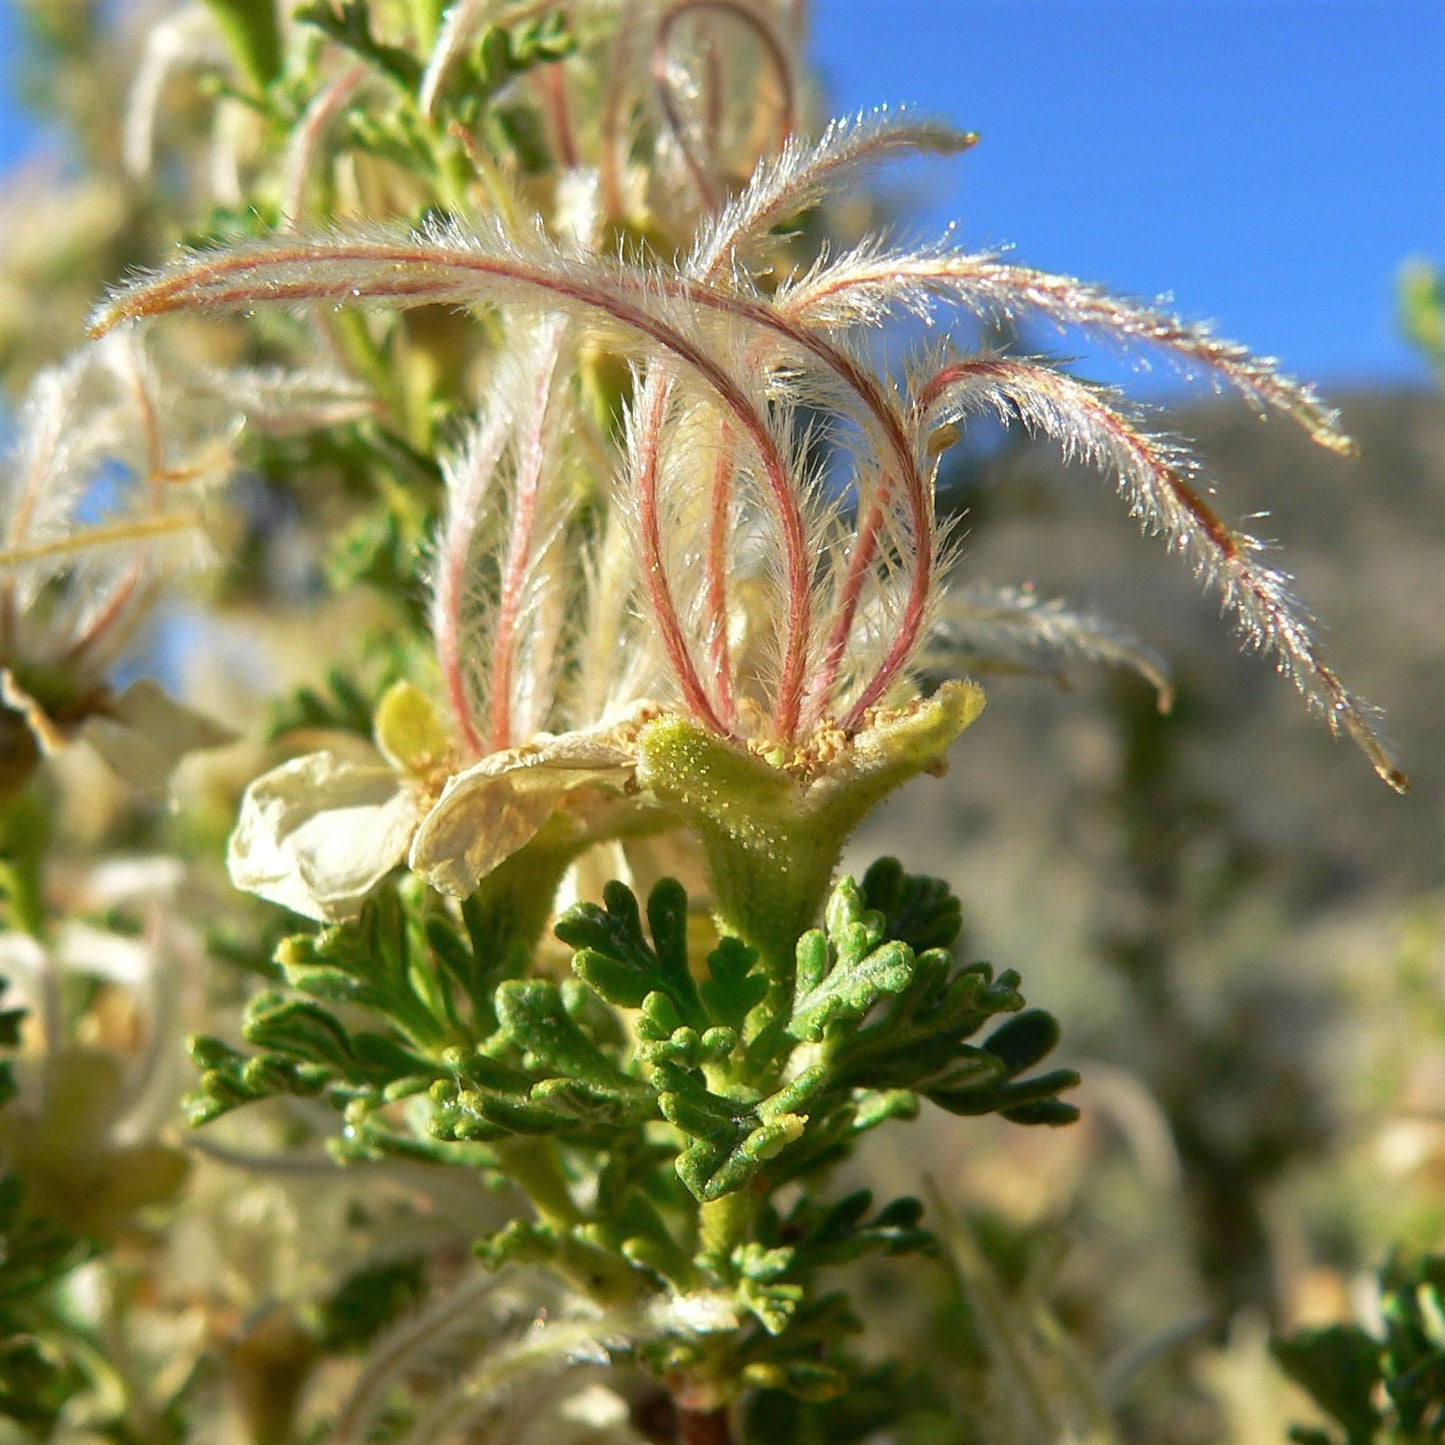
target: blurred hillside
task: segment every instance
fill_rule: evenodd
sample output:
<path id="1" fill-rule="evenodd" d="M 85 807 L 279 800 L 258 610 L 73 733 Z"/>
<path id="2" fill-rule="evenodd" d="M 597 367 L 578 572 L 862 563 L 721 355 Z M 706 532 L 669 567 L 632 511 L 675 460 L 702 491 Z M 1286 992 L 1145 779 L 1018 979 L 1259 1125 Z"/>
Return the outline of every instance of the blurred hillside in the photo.
<path id="1" fill-rule="evenodd" d="M 1116 1360 L 1176 1339 L 1119 1397 L 1125 1439 L 1152 1442 L 1278 1441 L 1304 1408 L 1263 1355 L 1263 1330 L 1348 1317 L 1369 1272 L 1393 1246 L 1433 1248 L 1445 1232 L 1445 627 L 1445 405 L 1437 394 L 1358 394 L 1337 399 L 1362 455 L 1348 460 L 1321 453 L 1291 427 L 1220 399 L 1158 422 L 1193 440 L 1229 520 L 1268 510 L 1250 529 L 1275 538 L 1303 597 L 1328 623 L 1327 654 L 1350 686 L 1381 706 L 1414 790 L 1401 799 L 1256 655 L 1240 654 L 1217 610 L 1175 558 L 1138 532 L 1107 484 L 1031 442 L 1007 451 L 969 480 L 968 576 L 996 583 L 1028 582 L 1126 625 L 1170 662 L 1179 694 L 1165 718 L 1141 679 L 1077 671 L 1066 688 L 1030 678 L 987 677 L 988 709 L 954 749 L 949 775 L 905 788 L 852 843 L 850 866 L 890 851 L 915 870 L 945 875 L 964 899 L 969 954 L 1021 972 L 1029 998 L 1059 1015 L 1066 1058 L 1083 1072 L 1081 1125 L 1046 1138 L 958 1130 L 955 1119 L 925 1115 L 911 1143 L 945 1190 L 986 1214 L 1058 1227 L 1069 1258 L 1054 1296 L 1096 1360 Z"/>
<path id="2" fill-rule="evenodd" d="M 1414 789 L 1403 799 L 1385 789 L 1349 743 L 1335 739 L 1268 662 L 1237 649 L 1215 603 L 1156 541 L 1142 537 L 1107 483 L 1085 468 L 1061 466 L 1051 448 L 1025 443 L 982 471 L 973 491 L 962 563 L 968 577 L 997 583 L 1028 582 L 1125 625 L 1168 660 L 1179 692 L 1174 714 L 1156 725 L 1176 756 L 1174 788 L 1232 814 L 1234 830 L 1251 839 L 1283 906 L 1300 919 L 1318 919 L 1323 911 L 1391 908 L 1445 883 L 1445 759 L 1440 746 L 1445 705 L 1445 405 L 1435 393 L 1365 394 L 1336 399 L 1362 454 L 1347 460 L 1319 451 L 1295 428 L 1223 399 L 1158 419 L 1159 425 L 1193 441 L 1227 520 L 1268 513 L 1248 528 L 1275 540 L 1306 604 L 1323 619 L 1327 655 L 1353 689 L 1380 706 Z M 984 678 L 990 698 L 984 716 L 956 746 L 946 780 L 920 782 L 897 798 L 853 845 L 859 859 L 885 848 L 948 875 L 970 902 L 979 940 L 1007 964 L 1036 969 L 1040 944 L 1056 968 L 1078 954 L 1101 905 L 1096 882 L 1109 876 L 1119 825 L 1111 804 L 1124 777 L 1129 719 L 1154 711 L 1144 682 L 1078 671 L 1064 689 L 1029 678 Z"/>

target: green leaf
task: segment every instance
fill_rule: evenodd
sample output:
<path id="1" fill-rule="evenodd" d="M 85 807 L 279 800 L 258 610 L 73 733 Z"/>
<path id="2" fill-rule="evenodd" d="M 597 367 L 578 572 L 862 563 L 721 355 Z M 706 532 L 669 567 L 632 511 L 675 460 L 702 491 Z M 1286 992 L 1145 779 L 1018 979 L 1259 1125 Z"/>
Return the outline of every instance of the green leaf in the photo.
<path id="1" fill-rule="evenodd" d="M 988 1037 L 982 1047 L 1001 1061 L 1011 1076 L 1034 1066 L 1050 1053 L 1060 1041 L 1061 1031 L 1055 1017 L 1040 1009 L 1028 1009 L 1008 1020 Z"/>
<path id="2" fill-rule="evenodd" d="M 1079 1107 L 1052 1096 L 1057 1092 L 1076 1087 L 1081 1077 L 1074 1071 L 1062 1070 L 1030 1082 L 1030 1089 L 1041 1096 L 998 1109 L 1002 1117 L 1010 1122 L 1026 1126 L 1064 1127 L 1077 1121 L 1080 1116 Z"/>
<path id="3" fill-rule="evenodd" d="M 409 52 L 377 42 L 372 33 L 367 0 L 340 0 L 339 9 L 323 0 L 298 6 L 294 13 L 296 22 L 313 26 L 344 47 L 373 64 L 408 94 L 414 94 L 420 85 L 422 66 Z"/>
<path id="4" fill-rule="evenodd" d="M 846 1369 L 835 1371 L 847 1387 L 820 1399 L 785 1393 L 790 1378 L 787 1369 L 757 1364 L 749 1367 L 748 1383 L 758 1386 L 744 1403 L 742 1439 L 751 1442 L 805 1442 L 809 1445 L 861 1445 L 883 1439 L 914 1440 L 920 1445 L 954 1445 L 961 1440 L 979 1441 L 982 1437 L 961 1427 L 956 1404 L 941 1397 L 938 1382 L 924 1373 L 909 1375 L 897 1361 L 869 1364 L 859 1360 L 846 1360 Z M 828 1342 L 836 1349 L 836 1337 Z"/>
<path id="5" fill-rule="evenodd" d="M 661 1114 L 692 1141 L 675 1162 L 678 1176 L 695 1198 L 706 1204 L 746 1186 L 769 1161 L 802 1137 L 809 1119 L 794 1110 L 817 1090 L 818 1074 L 795 1083 L 754 1105 L 743 1104 L 710 1091 L 700 1071 L 681 1068 L 663 1061 L 653 1065 Z"/>
<path id="6" fill-rule="evenodd" d="M 685 890 L 673 879 L 664 879 L 653 889 L 648 901 L 648 922 L 654 944 L 649 945 L 644 935 L 636 898 L 625 885 L 614 881 L 604 887 L 604 909 L 590 903 L 575 904 L 557 921 L 554 931 L 562 941 L 577 950 L 571 963 L 575 973 L 608 1002 L 618 1007 L 641 1008 L 650 993 L 661 993 L 676 1012 L 677 1019 L 701 1033 L 710 1024 L 688 965 L 687 936 L 688 903 Z"/>
<path id="7" fill-rule="evenodd" d="M 839 1368 L 838 1349 L 841 1341 L 861 1329 L 844 1296 L 835 1292 L 806 1299 L 793 1313 L 788 1329 L 778 1337 L 758 1334 L 739 1348 L 743 1378 L 755 1388 L 786 1391 L 800 1398 L 817 1401 L 844 1397 L 851 1384 L 850 1372 Z M 748 1439 L 862 1440 L 863 1436 L 846 1432 L 799 1436 L 788 1433 L 759 1435 L 749 1432 Z"/>
<path id="8" fill-rule="evenodd" d="M 551 63 L 574 53 L 577 45 L 565 10 L 506 25 L 493 23 L 485 26 L 467 54 L 452 66 L 441 94 L 442 111 L 473 129 L 482 113 L 511 81 L 539 64 Z M 533 156 L 519 156 L 530 169 L 537 163 Z M 488 140 L 506 142 L 505 135 L 488 135 Z M 540 155 L 544 166 L 550 162 L 544 147 Z M 505 153 L 510 147 L 505 143 L 492 149 Z M 495 108 L 488 115 L 495 117 Z"/>
<path id="9" fill-rule="evenodd" d="M 533 1265 L 550 1263 L 555 1257 L 559 1247 L 558 1232 L 552 1225 L 514 1219 L 497 1232 L 479 1239 L 472 1247 L 474 1253 L 494 1269 L 507 1264 Z"/>
<path id="10" fill-rule="evenodd" d="M 589 1226 L 513 1221 L 495 1234 L 473 1245 L 474 1252 L 494 1269 L 504 1264 L 545 1264 L 601 1302 L 613 1297 L 626 1300 L 636 1296 L 637 1275 L 631 1263 L 601 1240 Z"/>
<path id="11" fill-rule="evenodd" d="M 710 977 L 699 986 L 700 1000 L 709 1017 L 741 1035 L 749 1014 L 768 994 L 768 981 L 755 952 L 736 937 L 724 937 L 706 958 Z"/>
<path id="12" fill-rule="evenodd" d="M 749 1119 L 755 1118 L 752 1107 L 718 1095 L 708 1089 L 700 1071 L 660 1062 L 654 1066 L 654 1081 L 662 1111 L 666 1118 L 690 1137 L 717 1142 L 729 1141 L 747 1132 Z"/>
<path id="13" fill-rule="evenodd" d="M 325 1070 L 330 1078 L 349 1085 L 416 1092 L 441 1075 L 441 1066 L 403 1046 L 389 1035 L 370 1031 L 351 1033 L 332 1013 L 315 1003 L 268 990 L 251 1001 L 241 1032 L 246 1041 L 274 1054 Z"/>
<path id="14" fill-rule="evenodd" d="M 1287 1338 L 1271 1339 L 1270 1351 L 1288 1376 L 1309 1392 L 1322 1409 L 1346 1430 L 1348 1445 L 1369 1445 L 1382 1421 L 1372 1399 L 1380 1378 L 1380 1344 L 1360 1328 L 1350 1325 L 1336 1325 L 1318 1329 L 1303 1330 Z"/>
<path id="15" fill-rule="evenodd" d="M 0 708 L 0 905 L 0 920 L 12 930 L 40 937 L 48 926 L 44 884 L 45 862 L 55 824 L 54 809 L 43 787 L 35 785 L 31 774 L 40 761 L 40 753 L 29 730 L 9 708 Z"/>
<path id="16" fill-rule="evenodd" d="M 283 55 L 280 27 L 274 0 L 205 0 L 245 76 L 258 91 L 263 91 L 280 75 Z"/>
<path id="17" fill-rule="evenodd" d="M 632 1191 L 610 1211 L 617 1222 L 621 1236 L 620 1251 L 628 1260 L 663 1279 L 679 1294 L 697 1286 L 697 1270 L 689 1254 L 674 1239 L 661 1213 L 650 1200 L 636 1191 Z"/>
<path id="18" fill-rule="evenodd" d="M 817 1269 L 842 1265 L 869 1255 L 897 1256 L 933 1249 L 936 1243 L 932 1234 L 919 1226 L 924 1208 L 917 1199 L 898 1198 L 869 1219 L 873 1196 L 867 1191 L 858 1191 L 828 1205 L 813 1194 L 804 1193 L 784 1217 L 768 1204 L 760 1211 L 755 1230 L 757 1248 L 765 1247 L 778 1256 L 787 1253 L 786 1279 L 806 1285 Z"/>
<path id="19" fill-rule="evenodd" d="M 762 1120 L 716 1163 L 705 1181 L 698 1196 L 704 1203 L 716 1200 L 745 1187 L 768 1162 L 802 1137 L 807 1124 L 806 1116 L 781 1113 Z"/>
<path id="20" fill-rule="evenodd" d="M 960 968 L 946 952 L 932 950 L 917 957 L 909 987 L 880 1007 L 854 1031 L 830 1038 L 830 1057 L 842 1073 L 857 1086 L 883 1090 L 907 1088 L 920 1092 L 978 1087 L 1006 1077 L 1007 1067 L 999 1057 L 966 1041 L 995 1015 L 1022 1007 L 1016 975 L 1007 972 L 995 980 L 987 963 Z"/>
<path id="21" fill-rule="evenodd" d="M 355 1066 L 352 1078 L 382 1085 L 393 1091 L 402 1086 L 409 1088 L 420 1080 L 423 1087 L 442 1075 L 441 1065 L 400 1044 L 392 1035 L 370 1031 L 358 1031 L 349 1035 L 349 1044 Z"/>
<path id="22" fill-rule="evenodd" d="M 18 1215 L 24 1191 L 23 1180 L 17 1175 L 8 1172 L 0 1175 L 0 1230 L 9 1229 Z M 4 1262 L 8 1262 L 8 1255 Z"/>
<path id="23" fill-rule="evenodd" d="M 694 1029 L 683 1025 L 673 1027 L 676 1015 L 664 995 L 655 993 L 648 995 L 638 1021 L 638 1057 L 650 1064 L 669 1063 L 685 1069 L 696 1068 L 702 1061 L 702 1040 Z"/>
<path id="24" fill-rule="evenodd" d="M 599 1089 L 577 1080 L 554 1078 L 537 1083 L 530 1095 L 535 1102 L 543 1103 L 578 1122 L 608 1130 L 627 1124 L 639 1124 L 656 1116 L 655 1102 L 650 1093 L 641 1089 L 629 1092 Z"/>
<path id="25" fill-rule="evenodd" d="M 310 1062 L 330 1065 L 337 1072 L 349 1072 L 354 1062 L 347 1031 L 331 1014 L 316 1004 L 273 991 L 268 991 L 257 996 L 250 1005 L 242 1033 L 247 1042 Z"/>
<path id="26" fill-rule="evenodd" d="M 289 732 L 309 730 L 345 731 L 367 739 L 371 736 L 374 699 L 342 668 L 333 668 L 327 672 L 323 691 L 304 685 L 298 687 L 289 695 L 272 703 L 265 731 L 266 739 L 273 741 Z"/>
<path id="27" fill-rule="evenodd" d="M 807 1042 L 826 1038 L 826 1058 L 836 1084 L 890 1095 L 902 1089 L 925 1096 L 953 1113 L 970 1115 L 996 1112 L 1020 1124 L 1065 1124 L 1077 1117 L 1077 1110 L 1056 1097 L 1079 1081 L 1074 1072 L 1060 1069 L 1034 1078 L 1017 1077 L 1053 1050 L 1060 1036 L 1055 1020 L 1042 1010 L 1024 1010 L 1017 975 L 1007 971 L 995 979 L 987 963 L 960 967 L 943 947 L 915 955 L 907 943 L 887 938 L 889 927 L 908 927 L 919 939 L 956 934 L 956 922 L 946 889 L 930 880 L 907 880 L 889 859 L 869 872 L 871 896 L 895 910 L 894 917 L 866 905 L 868 895 L 845 878 L 835 888 L 826 913 L 826 937 L 815 929 L 798 942 L 793 1035 Z M 999 1013 L 1017 1013 L 978 1045 L 966 1041 Z M 853 1021 L 851 1029 L 833 1027 L 840 1019 Z"/>
<path id="28" fill-rule="evenodd" d="M 512 79 L 538 63 L 560 60 L 574 51 L 575 43 L 566 26 L 565 13 L 559 12 L 511 29 L 493 24 L 485 27 L 475 47 L 473 63 L 478 83 L 489 93 L 495 92 Z"/>
<path id="29" fill-rule="evenodd" d="M 524 1071 L 495 1058 L 479 1048 L 468 1053 L 459 1049 L 447 1050 L 444 1061 L 458 1087 L 475 1087 L 495 1092 L 523 1096 L 530 1090 L 532 1077 Z"/>
<path id="30" fill-rule="evenodd" d="M 407 105 L 374 114 L 351 111 L 346 116 L 347 131 L 354 147 L 409 171 L 424 175 L 433 168 L 434 152 L 432 137 L 411 108 Z M 375 569 L 367 579 L 379 582 L 395 563 L 395 557 L 380 549 L 374 556 Z"/>
<path id="31" fill-rule="evenodd" d="M 491 123 L 487 128 L 498 143 L 497 149 L 510 151 L 523 175 L 536 176 L 543 174 L 553 162 L 545 130 L 540 117 L 534 107 L 519 105 L 497 105 L 492 108 L 487 117 Z"/>
<path id="32" fill-rule="evenodd" d="M 1445 1255 L 1408 1256 L 1395 1253 L 1380 1271 L 1381 1309 L 1385 1324 L 1385 1344 L 1380 1358 L 1385 1391 L 1394 1412 L 1396 1429 L 1403 1437 L 1439 1440 L 1445 1429 Z"/>
<path id="33" fill-rule="evenodd" d="M 926 1097 L 947 1111 L 962 1116 L 977 1116 L 995 1112 L 1015 1123 L 1061 1126 L 1077 1121 L 1078 1108 L 1057 1099 L 1056 1095 L 1078 1085 L 1080 1077 L 1075 1070 L 1059 1069 L 1030 1079 L 987 1084 L 964 1088 L 928 1091 Z"/>
<path id="34" fill-rule="evenodd" d="M 548 979 L 505 980 L 497 989 L 496 1006 L 503 1036 L 523 1054 L 523 1066 L 534 1074 L 540 1072 L 591 1088 L 601 1093 L 633 1096 L 646 1088 L 607 1057 L 583 1031 L 565 1009 L 559 987 Z"/>
<path id="35" fill-rule="evenodd" d="M 352 1003 L 376 1014 L 425 1056 L 452 1040 L 460 1030 L 447 974 L 439 970 L 430 943 L 441 908 L 418 880 L 408 879 L 379 891 L 368 899 L 359 918 L 312 934 L 296 934 L 283 941 L 275 956 L 289 985 L 324 1001 Z"/>
<path id="36" fill-rule="evenodd" d="M 29 1010 L 23 1008 L 0 1010 L 0 1049 L 14 1049 L 20 1044 L 22 1024 Z M 18 1088 L 13 1075 L 13 1070 L 9 1060 L 0 1059 L 0 1107 L 16 1095 Z M 9 985 L 7 980 L 0 978 L 0 997 Z"/>
<path id="37" fill-rule="evenodd" d="M 278 1054 L 247 1055 L 210 1036 L 200 1035 L 188 1039 L 188 1052 L 202 1072 L 196 1089 L 182 1099 L 182 1110 L 190 1127 L 200 1127 L 239 1107 L 282 1093 L 310 1098 L 322 1092 L 334 1076 L 328 1065 L 302 1064 Z"/>
<path id="38" fill-rule="evenodd" d="M 435 1086 L 431 1097 L 437 1105 L 428 1123 L 429 1130 L 436 1138 L 447 1141 L 491 1142 L 513 1135 L 543 1136 L 569 1133 L 575 1128 L 575 1119 L 568 1114 L 520 1099 L 479 1090 L 459 1090 L 452 1094 L 444 1094 Z"/>
<path id="39" fill-rule="evenodd" d="M 347 1276 L 319 1308 L 318 1332 L 322 1346 L 330 1352 L 339 1353 L 361 1350 L 392 1323 L 421 1304 L 428 1291 L 426 1260 L 418 1255 L 363 1267 Z"/>
<path id="40" fill-rule="evenodd" d="M 854 1117 L 850 1132 L 860 1134 L 878 1126 L 890 1119 L 911 1120 L 917 1117 L 919 1110 L 918 1096 L 909 1089 L 854 1091 L 853 1098 Z"/>
<path id="41" fill-rule="evenodd" d="M 759 1321 L 768 1334 L 777 1337 L 785 1331 L 805 1297 L 805 1290 L 801 1284 L 783 1279 L 793 1261 L 793 1250 L 785 1248 L 768 1249 L 756 1243 L 746 1243 L 734 1251 L 733 1262 L 739 1277 L 736 1293 L 739 1303 Z"/>
<path id="42" fill-rule="evenodd" d="M 23 1213 L 25 1184 L 21 1175 L 8 1171 L 0 1174 L 0 1336 L 6 1333 L 5 1324 L 16 1325 L 13 1313 L 97 1252 L 95 1243 L 76 1234 L 49 1216 Z"/>
<path id="43" fill-rule="evenodd" d="M 882 998 L 906 989 L 914 973 L 915 957 L 908 945 L 896 941 L 882 942 L 885 921 L 881 912 L 865 909 L 860 891 L 850 878 L 844 878 L 836 885 L 825 914 L 825 931 L 812 930 L 798 941 L 795 990 L 789 1032 L 803 1042 L 818 1042 L 831 1026 L 863 1016 Z"/>
<path id="44" fill-rule="evenodd" d="M 932 949 L 951 950 L 957 941 L 962 925 L 961 905 L 944 880 L 906 874 L 896 859 L 884 857 L 872 864 L 862 879 L 861 891 L 866 908 L 881 912 L 885 919 L 885 937 L 903 942 L 920 954 Z"/>
<path id="45" fill-rule="evenodd" d="M 72 1397 L 86 1391 L 93 1402 L 98 1360 L 90 1319 L 77 1310 L 66 1278 L 103 1253 L 102 1241 L 79 1234 L 67 1224 L 44 1212 L 46 1194 L 53 1195 L 55 1180 L 45 1181 L 37 1169 L 36 1189 L 30 1196 L 25 1179 L 17 1173 L 0 1169 L 0 1416 L 23 1425 L 28 1439 L 51 1440 L 71 1432 L 54 1433 L 58 1418 Z M 131 1163 L 166 1172 L 153 1147 L 131 1152 Z M 148 1192 L 146 1181 L 132 1179 L 129 1194 L 142 1201 L 160 1196 Z M 164 1194 L 177 1178 L 172 1173 L 168 1184 L 157 1175 L 151 1182 Z M 0 1429 L 0 1436 L 7 1440 L 21 1438 L 13 1431 Z M 105 1160 L 98 1178 L 104 1181 Z"/>
<path id="46" fill-rule="evenodd" d="M 0 1048 L 14 1048 L 19 1045 L 21 1037 L 21 1028 L 28 1011 L 25 1007 L 0 1010 Z M 0 995 L 7 986 L 7 980 L 0 978 Z"/>
<path id="47" fill-rule="evenodd" d="M 373 508 L 363 512 L 328 538 L 323 564 L 326 581 L 333 592 L 342 593 L 363 583 L 394 597 L 414 573 L 418 559 L 417 524 L 409 519 L 399 518 L 394 511 Z M 366 149 L 408 149 L 385 143 L 374 129 L 365 136 L 370 142 Z"/>
<path id="48" fill-rule="evenodd" d="M 38 1439 L 51 1440 L 56 1424 L 68 1400 L 86 1387 L 87 1380 L 78 1367 L 44 1339 L 20 1333 L 12 1327 L 4 1328 L 0 1344 L 0 1417 L 11 1419 Z"/>

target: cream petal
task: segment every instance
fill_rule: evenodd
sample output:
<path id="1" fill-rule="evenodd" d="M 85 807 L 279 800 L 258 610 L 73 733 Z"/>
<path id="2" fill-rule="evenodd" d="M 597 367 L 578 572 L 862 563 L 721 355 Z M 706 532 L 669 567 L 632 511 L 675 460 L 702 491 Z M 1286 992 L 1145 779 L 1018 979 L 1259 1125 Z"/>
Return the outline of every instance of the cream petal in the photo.
<path id="1" fill-rule="evenodd" d="M 176 764 L 188 752 L 233 742 L 235 734 L 212 720 L 172 700 L 157 684 L 147 678 L 135 681 L 102 712 L 87 719 L 78 733 L 116 775 L 136 788 L 154 794 L 162 793 Z"/>
<path id="2" fill-rule="evenodd" d="M 480 880 L 536 836 L 566 795 L 591 785 L 616 793 L 633 777 L 634 752 L 620 744 L 613 729 L 597 732 L 571 733 L 491 755 L 449 780 L 441 796 L 417 830 L 409 858 L 412 869 L 439 890 L 462 898 L 474 891 Z"/>
<path id="3" fill-rule="evenodd" d="M 62 970 L 83 974 L 115 983 L 132 990 L 144 989 L 153 978 L 157 968 L 157 951 L 150 942 L 127 937 L 73 920 L 67 920 L 56 931 L 52 947 L 54 960 Z"/>
<path id="4" fill-rule="evenodd" d="M 38 940 L 23 932 L 8 930 L 0 933 L 0 995 L 0 999 L 8 1009 L 22 1004 L 32 1009 L 43 1009 L 49 956 Z"/>
<path id="5" fill-rule="evenodd" d="M 391 768 L 347 763 L 324 751 L 295 759 L 256 779 L 247 789 L 228 849 L 228 866 L 235 885 L 318 921 L 335 921 L 356 915 L 367 892 L 404 858 L 419 814 L 414 792 Z"/>

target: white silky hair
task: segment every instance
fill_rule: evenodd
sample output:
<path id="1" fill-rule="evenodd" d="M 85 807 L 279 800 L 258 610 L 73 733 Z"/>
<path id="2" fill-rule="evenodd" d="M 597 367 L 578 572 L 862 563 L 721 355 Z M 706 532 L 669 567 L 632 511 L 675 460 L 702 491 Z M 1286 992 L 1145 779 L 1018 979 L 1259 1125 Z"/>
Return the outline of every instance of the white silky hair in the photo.
<path id="1" fill-rule="evenodd" d="M 909 149 L 957 150 L 972 140 L 929 123 L 884 116 L 838 122 L 810 146 L 793 140 L 702 230 L 684 261 L 606 256 L 495 220 L 335 232 L 197 253 L 115 295 L 94 320 L 101 330 L 126 317 L 183 308 L 351 300 L 395 307 L 437 303 L 490 309 L 523 346 L 543 317 L 555 318 L 574 339 L 630 360 L 636 378 L 615 466 L 596 479 L 595 510 L 621 513 L 629 530 L 634 582 L 628 587 L 609 523 L 594 525 L 584 568 L 558 568 L 554 526 L 540 528 L 521 608 L 543 651 L 571 572 L 602 589 L 608 637 L 637 639 L 629 608 L 659 634 L 667 703 L 681 702 L 724 731 L 755 726 L 728 715 L 727 691 L 745 679 L 708 677 L 723 607 L 728 631 L 749 610 L 718 601 L 719 558 L 726 558 L 726 588 L 764 598 L 765 635 L 750 642 L 748 687 L 765 699 L 756 726 L 789 737 L 831 716 L 855 726 L 871 706 L 896 697 L 923 654 L 953 575 L 951 538 L 933 513 L 939 431 L 986 413 L 1041 433 L 1113 478 L 1131 513 L 1184 557 L 1234 614 L 1248 643 L 1267 650 L 1334 727 L 1352 735 L 1391 786 L 1404 785 L 1376 731 L 1374 711 L 1348 691 L 1320 656 L 1308 617 L 1254 538 L 1225 526 L 1194 484 L 1194 462 L 1176 443 L 1153 435 L 1110 394 L 1077 381 L 1049 362 L 1011 357 L 924 357 L 893 382 L 869 354 L 863 333 L 900 309 L 927 316 L 950 306 L 979 317 L 1031 314 L 1168 356 L 1295 420 L 1323 447 L 1350 449 L 1334 414 L 1311 389 L 1209 329 L 1077 281 L 1008 264 L 995 256 L 867 242 L 773 285 L 750 270 L 749 247 L 858 166 Z M 829 485 L 808 441 L 809 412 L 823 416 L 822 433 L 849 453 L 842 486 Z M 1015 607 L 1010 628 L 1039 627 L 1044 644 L 1065 642 L 1063 616 L 1044 607 Z M 1143 654 L 1079 622 L 1073 644 L 1139 668 Z M 585 665 L 573 696 L 615 705 L 619 694 Z M 522 710 L 542 715 L 533 695 Z"/>

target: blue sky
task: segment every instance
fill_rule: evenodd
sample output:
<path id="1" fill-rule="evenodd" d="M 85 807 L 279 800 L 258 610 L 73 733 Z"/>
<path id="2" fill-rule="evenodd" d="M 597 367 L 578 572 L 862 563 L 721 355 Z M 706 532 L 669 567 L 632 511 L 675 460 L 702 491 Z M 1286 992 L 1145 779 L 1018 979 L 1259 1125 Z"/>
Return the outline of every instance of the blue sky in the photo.
<path id="1" fill-rule="evenodd" d="M 1282 358 L 1289 368 L 1336 387 L 1373 381 L 1425 382 L 1426 368 L 1395 335 L 1392 280 L 1402 258 L 1421 253 L 1445 260 L 1445 0 L 814 0 L 811 38 L 832 108 L 839 113 L 904 102 L 982 133 L 981 145 L 963 157 L 909 170 L 893 187 L 913 203 L 911 227 L 930 236 L 952 218 L 966 247 L 1011 244 L 1022 262 L 1081 275 L 1132 295 L 1170 293 L 1187 316 L 1214 318 L 1225 334 Z M 8 105 L 0 109 L 0 164 L 24 146 L 27 132 Z M 8 0 L 0 0 L 0 52 L 14 56 Z"/>
<path id="2" fill-rule="evenodd" d="M 1395 334 L 1392 279 L 1401 260 L 1414 252 L 1445 261 L 1445 4 L 1440 0 L 816 0 L 812 41 L 836 111 L 906 101 L 982 134 L 981 144 L 966 156 L 912 173 L 910 189 L 926 234 L 956 217 L 961 245 L 1012 244 L 1021 262 L 1082 276 L 1135 296 L 1172 293 L 1178 309 L 1332 387 L 1374 380 L 1424 382 L 1428 370 Z"/>

